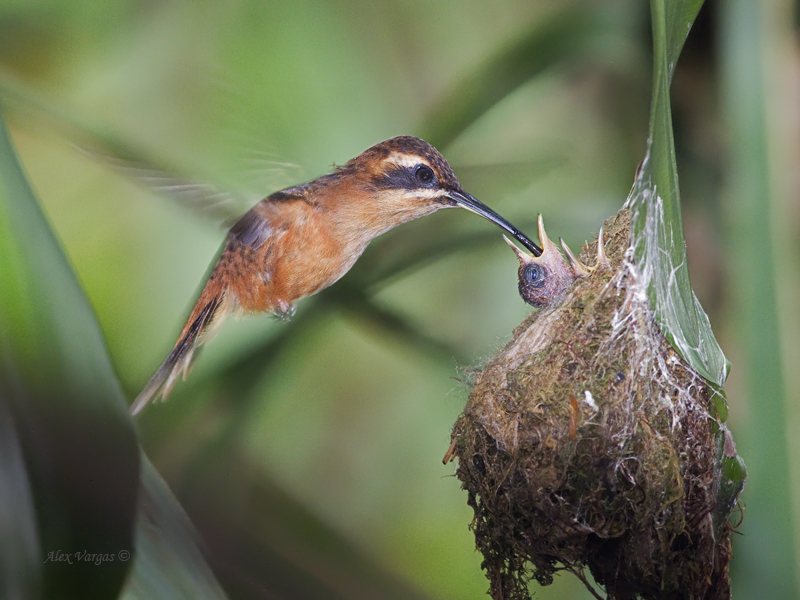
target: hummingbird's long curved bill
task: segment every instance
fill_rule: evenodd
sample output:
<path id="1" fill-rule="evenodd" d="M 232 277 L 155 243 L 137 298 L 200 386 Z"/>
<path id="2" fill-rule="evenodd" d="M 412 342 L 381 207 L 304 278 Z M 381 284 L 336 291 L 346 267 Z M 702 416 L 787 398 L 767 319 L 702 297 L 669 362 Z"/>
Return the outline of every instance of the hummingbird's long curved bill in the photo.
<path id="1" fill-rule="evenodd" d="M 509 233 L 535 256 L 538 257 L 542 255 L 542 249 L 509 222 L 498 214 L 469 194 L 459 191 L 451 191 L 450 196 L 458 205 L 494 223 Z"/>

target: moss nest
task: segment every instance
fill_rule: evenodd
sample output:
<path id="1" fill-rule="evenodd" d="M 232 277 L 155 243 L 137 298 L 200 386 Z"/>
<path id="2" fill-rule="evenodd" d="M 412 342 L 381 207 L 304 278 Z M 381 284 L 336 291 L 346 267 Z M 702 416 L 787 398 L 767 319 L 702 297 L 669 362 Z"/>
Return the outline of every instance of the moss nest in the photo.
<path id="1" fill-rule="evenodd" d="M 597 597 L 602 597 L 585 575 L 588 570 L 610 599 L 729 598 L 730 523 L 715 516 L 720 467 L 717 419 L 709 411 L 712 390 L 674 351 L 654 322 L 645 291 L 630 257 L 629 214 L 624 210 L 606 223 L 606 252 L 611 266 L 580 279 L 562 302 L 534 313 L 515 330 L 512 341 L 477 375 L 470 398 L 453 431 L 459 476 L 475 514 L 473 529 L 494 600 L 529 598 L 528 581 L 549 585 L 557 571 L 565 570 L 576 574 Z M 595 244 L 584 246 L 581 261 L 593 265 Z"/>

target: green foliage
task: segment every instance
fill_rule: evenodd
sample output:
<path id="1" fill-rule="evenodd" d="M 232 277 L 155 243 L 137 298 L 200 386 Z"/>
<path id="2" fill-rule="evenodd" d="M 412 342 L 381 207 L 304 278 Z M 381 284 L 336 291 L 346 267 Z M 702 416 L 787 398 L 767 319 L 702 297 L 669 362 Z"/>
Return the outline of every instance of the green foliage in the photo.
<path id="1" fill-rule="evenodd" d="M 677 60 L 702 1 L 668 2 L 661 0 L 653 0 L 651 4 L 654 42 L 653 82 L 648 147 L 629 200 L 629 205 L 634 214 L 633 240 L 638 264 L 648 281 L 650 297 L 662 330 L 678 351 L 705 379 L 722 387 L 731 368 L 715 338 L 708 318 L 691 288 L 681 210 L 669 90 Z"/>
<path id="2" fill-rule="evenodd" d="M 148 459 L 143 455 L 141 474 L 140 507 L 136 522 L 136 557 L 122 597 L 126 600 L 173 599 L 223 600 L 228 597 L 219 586 L 197 545 L 194 528 L 175 497 Z"/>
<path id="3" fill-rule="evenodd" d="M 9 484 L 7 502 L 2 511 L 3 547 L 2 581 L 5 597 L 82 598 L 115 598 L 129 569 L 132 552 L 139 456 L 135 436 L 121 389 L 115 377 L 99 327 L 82 291 L 44 217 L 18 163 L 4 124 L 0 121 L 0 281 L 0 409 L 3 413 L 3 478 Z M 86 560 L 84 553 L 103 556 L 99 564 L 93 559 Z"/>
<path id="4" fill-rule="evenodd" d="M 728 416 L 727 403 L 722 388 L 731 367 L 715 338 L 708 318 L 691 288 L 680 200 L 670 97 L 670 85 L 680 52 L 703 1 L 671 2 L 651 0 L 654 48 L 653 91 L 647 153 L 640 167 L 628 204 L 633 214 L 632 242 L 638 266 L 648 286 L 648 292 L 661 330 L 683 358 L 717 390 L 712 403 L 721 424 L 716 432 L 719 486 L 714 514 L 715 523 L 721 523 L 728 519 L 745 484 L 747 472 L 743 460 L 737 454 L 725 422 Z"/>
<path id="5" fill-rule="evenodd" d="M 798 527 L 796 514 L 798 493 L 797 448 L 793 444 L 800 393 L 796 384 L 798 331 L 792 316 L 797 314 L 798 249 L 799 232 L 796 223 L 797 189 L 787 182 L 795 177 L 798 162 L 797 129 L 791 117 L 775 110 L 784 103 L 795 114 L 793 91 L 787 95 L 786 75 L 780 68 L 792 64 L 781 51 L 797 42 L 797 26 L 791 22 L 794 8 L 790 3 L 764 3 L 751 0 L 738 0 L 724 3 L 720 19 L 721 110 L 725 116 L 730 143 L 725 194 L 728 229 L 727 252 L 737 255 L 736 270 L 750 275 L 746 284 L 731 287 L 733 316 L 745 380 L 740 393 L 748 399 L 749 411 L 736 439 L 742 454 L 747 457 L 750 478 L 742 499 L 746 506 L 741 531 L 750 542 L 742 545 L 736 554 L 743 581 L 737 592 L 742 597 L 797 598 L 800 594 Z M 780 290 L 790 290 L 790 297 L 781 298 Z"/>

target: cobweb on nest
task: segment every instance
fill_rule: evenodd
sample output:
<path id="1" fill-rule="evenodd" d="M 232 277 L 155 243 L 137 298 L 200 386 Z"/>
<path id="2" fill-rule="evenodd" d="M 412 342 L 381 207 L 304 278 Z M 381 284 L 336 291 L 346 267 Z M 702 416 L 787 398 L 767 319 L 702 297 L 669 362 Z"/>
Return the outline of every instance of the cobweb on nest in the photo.
<path id="1" fill-rule="evenodd" d="M 631 212 L 631 245 L 625 256 L 625 266 L 631 277 L 627 290 L 630 302 L 652 312 L 656 318 L 642 321 L 659 330 L 691 368 L 686 370 L 692 377 L 676 384 L 677 398 L 686 400 L 695 394 L 694 386 L 701 384 L 699 377 L 708 382 L 711 395 L 708 408 L 711 417 L 716 419 L 715 443 L 717 448 L 717 467 L 719 474 L 715 491 L 717 506 L 712 516 L 717 530 L 728 520 L 746 480 L 746 467 L 737 453 L 733 439 L 725 423 L 727 419 L 727 402 L 722 387 L 730 371 L 730 364 L 716 340 L 708 318 L 690 285 L 680 206 L 677 199 L 665 204 L 651 175 L 650 154 L 648 149 L 624 208 Z M 663 356 L 653 347 L 649 352 L 644 341 L 656 339 L 651 335 L 643 335 L 639 349 L 642 370 L 655 369 L 668 378 L 672 370 L 663 368 Z M 623 319 L 632 316 L 619 314 L 620 327 Z M 676 180 L 673 194 L 678 194 Z M 682 364 L 677 360 L 674 366 Z"/>
<path id="2" fill-rule="evenodd" d="M 622 396 L 627 398 L 628 426 L 618 431 L 616 436 L 621 446 L 626 444 L 637 426 L 637 422 L 646 402 L 655 404 L 666 416 L 671 434 L 679 426 L 685 413 L 700 408 L 697 403 L 698 387 L 704 385 L 700 375 L 679 358 L 675 353 L 665 353 L 661 330 L 655 319 L 648 294 L 654 276 L 653 265 L 649 264 L 641 270 L 635 260 L 636 249 L 632 242 L 624 254 L 623 260 L 601 294 L 624 294 L 624 299 L 611 316 L 609 333 L 599 346 L 597 356 L 602 357 L 617 355 L 627 355 L 631 370 L 630 376 L 624 384 L 628 392 Z M 632 222 L 636 215 L 631 215 Z"/>
<path id="3" fill-rule="evenodd" d="M 727 378 L 730 366 L 715 338 L 708 317 L 691 289 L 679 203 L 675 200 L 667 208 L 650 174 L 650 152 L 648 152 L 624 207 L 631 211 L 631 234 L 632 256 L 662 332 L 676 350 L 695 370 L 712 384 L 721 387 Z"/>

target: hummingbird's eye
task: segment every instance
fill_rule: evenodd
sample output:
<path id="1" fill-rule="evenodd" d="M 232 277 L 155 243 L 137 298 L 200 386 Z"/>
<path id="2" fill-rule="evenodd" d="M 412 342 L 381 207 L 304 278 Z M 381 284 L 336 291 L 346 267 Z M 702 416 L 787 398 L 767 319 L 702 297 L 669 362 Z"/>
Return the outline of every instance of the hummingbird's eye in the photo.
<path id="1" fill-rule="evenodd" d="M 424 165 L 420 165 L 416 167 L 414 172 L 414 176 L 417 182 L 421 185 L 427 187 L 433 185 L 436 181 L 435 175 L 432 170 L 428 167 Z"/>
<path id="2" fill-rule="evenodd" d="M 523 268 L 522 277 L 527 285 L 534 287 L 541 287 L 544 285 L 546 277 L 546 270 L 542 265 L 535 263 L 529 263 Z"/>

